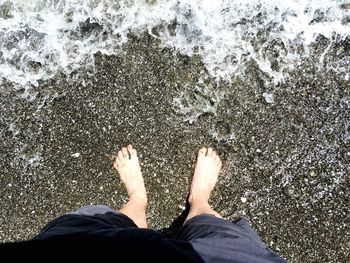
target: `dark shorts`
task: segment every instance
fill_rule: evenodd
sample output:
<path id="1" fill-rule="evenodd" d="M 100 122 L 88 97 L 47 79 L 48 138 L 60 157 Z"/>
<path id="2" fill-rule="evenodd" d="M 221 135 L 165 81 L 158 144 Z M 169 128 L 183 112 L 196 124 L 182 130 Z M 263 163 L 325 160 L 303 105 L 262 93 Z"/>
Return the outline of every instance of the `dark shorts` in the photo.
<path id="1" fill-rule="evenodd" d="M 287 261 L 278 256 L 269 249 L 260 238 L 254 229 L 250 225 L 246 219 L 241 218 L 233 222 L 207 214 L 202 214 L 192 218 L 183 226 L 178 235 L 179 239 L 190 242 L 195 251 L 200 255 L 204 262 L 265 262 L 285 262 Z"/>
<path id="2" fill-rule="evenodd" d="M 180 230 L 177 234 L 176 238 L 186 241 L 192 241 L 201 238 L 214 238 L 216 239 L 223 234 L 230 236 L 241 236 L 249 239 L 258 246 L 265 248 L 266 246 L 255 231 L 252 228 L 246 219 L 242 218 L 232 222 L 213 216 L 214 215 L 203 214 L 190 219 Z M 68 213 L 69 214 L 93 216 L 97 214 L 115 213 L 121 220 L 117 223 L 121 228 L 132 227 L 137 227 L 135 223 L 128 217 L 123 214 L 116 211 L 105 205 L 91 205 L 89 206 L 85 206 L 75 211 Z"/>
<path id="3" fill-rule="evenodd" d="M 145 229 L 139 229 L 136 225 L 130 218 L 123 214 L 115 211 L 107 206 L 101 205 L 94 206 L 86 206 L 54 220 L 47 225 L 35 239 L 41 240 L 49 238 L 53 236 L 71 234 L 73 229 L 80 231 L 79 233 L 97 233 L 107 236 L 118 235 L 117 231 L 122 232 L 127 236 L 131 236 L 139 242 L 143 240 L 149 245 L 149 240 L 156 238 L 164 239 L 163 249 L 170 244 L 179 248 L 184 247 L 184 244 L 190 244 L 193 249 L 199 256 L 203 262 L 287 262 L 269 250 L 246 220 L 242 218 L 233 222 L 218 218 L 212 215 L 204 214 L 196 216 L 187 221 L 185 225 L 181 227 L 175 239 L 165 238 L 157 231 Z M 70 217 L 83 217 L 95 219 L 89 223 L 82 221 L 74 221 L 74 228 L 69 228 Z M 161 244 L 158 242 L 156 246 Z"/>

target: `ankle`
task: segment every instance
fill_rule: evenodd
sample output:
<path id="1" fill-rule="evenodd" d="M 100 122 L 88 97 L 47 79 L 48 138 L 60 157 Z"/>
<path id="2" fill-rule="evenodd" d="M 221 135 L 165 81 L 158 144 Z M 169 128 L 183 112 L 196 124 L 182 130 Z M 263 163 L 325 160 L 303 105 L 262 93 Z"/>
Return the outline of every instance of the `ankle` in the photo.
<path id="1" fill-rule="evenodd" d="M 129 197 L 129 202 L 132 202 L 138 206 L 142 206 L 146 207 L 147 205 L 148 199 L 147 201 L 147 196 L 142 195 L 138 194 L 131 194 Z"/>
<path id="2" fill-rule="evenodd" d="M 188 201 L 191 207 L 198 206 L 209 206 L 208 199 L 209 201 L 209 196 L 203 195 L 194 194 L 190 194 L 188 198 Z"/>

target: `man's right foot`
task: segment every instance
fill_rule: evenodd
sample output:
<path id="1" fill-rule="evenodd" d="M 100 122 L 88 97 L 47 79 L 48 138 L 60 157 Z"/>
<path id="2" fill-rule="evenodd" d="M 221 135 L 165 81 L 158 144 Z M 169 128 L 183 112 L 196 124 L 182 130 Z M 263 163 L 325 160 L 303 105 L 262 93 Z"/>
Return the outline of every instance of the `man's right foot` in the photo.
<path id="1" fill-rule="evenodd" d="M 210 194 L 214 188 L 216 184 L 218 176 L 222 166 L 222 163 L 219 156 L 217 154 L 212 148 L 206 148 L 204 147 L 199 150 L 196 163 L 195 170 L 191 185 L 189 197 L 188 201 L 192 206 L 193 202 L 208 202 Z"/>
<path id="2" fill-rule="evenodd" d="M 147 198 L 146 191 L 142 174 L 136 150 L 130 145 L 126 146 L 128 147 L 123 147 L 118 153 L 113 166 L 117 170 L 119 174 L 121 179 L 125 185 L 130 199 L 136 197 L 141 200 L 147 203 Z"/>

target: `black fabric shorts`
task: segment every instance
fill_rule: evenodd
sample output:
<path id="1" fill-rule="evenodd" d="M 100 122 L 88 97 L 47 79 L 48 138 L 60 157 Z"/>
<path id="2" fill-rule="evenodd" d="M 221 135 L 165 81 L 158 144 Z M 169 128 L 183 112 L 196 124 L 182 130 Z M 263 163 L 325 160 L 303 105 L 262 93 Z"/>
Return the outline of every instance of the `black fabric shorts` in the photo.
<path id="1" fill-rule="evenodd" d="M 255 231 L 250 225 L 246 219 L 241 218 L 232 222 L 214 216 L 214 215 L 203 214 L 191 218 L 179 231 L 177 238 L 181 240 L 188 241 L 205 262 L 279 262 L 285 262 L 287 261 L 270 251 Z"/>
<path id="2" fill-rule="evenodd" d="M 240 236 L 249 239 L 253 242 L 258 246 L 265 248 L 266 246 L 255 231 L 252 228 L 246 219 L 242 218 L 237 219 L 233 222 L 217 217 L 213 215 L 206 214 L 202 214 L 194 217 L 189 220 L 180 230 L 177 237 L 179 239 L 187 241 L 192 241 L 197 239 L 206 238 L 217 238 L 222 235 L 235 236 Z"/>
<path id="3" fill-rule="evenodd" d="M 270 251 L 246 220 L 242 218 L 233 222 L 228 221 L 208 214 L 204 214 L 196 216 L 187 221 L 185 225 L 180 228 L 175 238 L 168 238 L 162 235 L 157 231 L 149 229 L 140 229 L 136 225 L 130 218 L 123 214 L 115 211 L 107 206 L 101 205 L 95 206 L 86 206 L 56 219 L 50 222 L 34 239 L 39 240 L 47 239 L 56 236 L 76 234 L 89 236 L 93 235 L 97 235 L 109 237 L 117 237 L 125 242 L 131 242 L 131 244 L 140 244 L 141 247 L 154 250 L 168 251 L 168 254 L 174 253 L 174 257 L 181 253 L 186 254 L 193 258 L 198 258 L 193 262 L 255 262 L 259 263 L 276 262 L 285 262 L 287 261 Z M 191 252 L 191 250 L 195 251 L 196 255 Z"/>
<path id="4" fill-rule="evenodd" d="M 265 248 L 265 245 L 256 232 L 250 225 L 246 219 L 242 218 L 232 222 L 206 214 L 202 214 L 191 219 L 183 226 L 177 234 L 175 238 L 186 241 L 191 241 L 200 238 L 210 237 L 215 238 L 223 233 L 240 236 L 248 238 L 257 244 L 257 245 Z M 130 218 L 123 214 L 116 211 L 105 205 L 89 205 L 67 214 L 85 215 L 92 216 L 99 214 L 113 213 L 119 216 L 119 222 L 113 222 L 122 228 L 133 227 L 137 227 L 135 223 Z"/>

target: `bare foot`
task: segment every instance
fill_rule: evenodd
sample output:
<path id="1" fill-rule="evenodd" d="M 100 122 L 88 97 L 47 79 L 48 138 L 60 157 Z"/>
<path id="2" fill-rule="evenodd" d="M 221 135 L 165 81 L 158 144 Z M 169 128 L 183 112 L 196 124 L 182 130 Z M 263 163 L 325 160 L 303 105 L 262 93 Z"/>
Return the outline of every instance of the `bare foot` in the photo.
<path id="1" fill-rule="evenodd" d="M 218 176 L 222 166 L 222 163 L 219 156 L 217 154 L 212 148 L 206 148 L 204 147 L 199 150 L 196 163 L 195 170 L 190 190 L 189 201 L 190 204 L 202 202 L 207 203 L 209 199 L 210 194 L 214 188 L 216 184 Z"/>
<path id="2" fill-rule="evenodd" d="M 125 185 L 130 199 L 136 198 L 147 202 L 147 197 L 141 170 L 138 159 L 136 150 L 130 145 L 126 146 L 128 147 L 123 147 L 118 153 L 114 163 L 113 164 L 114 168 L 118 171 L 121 179 Z"/>

